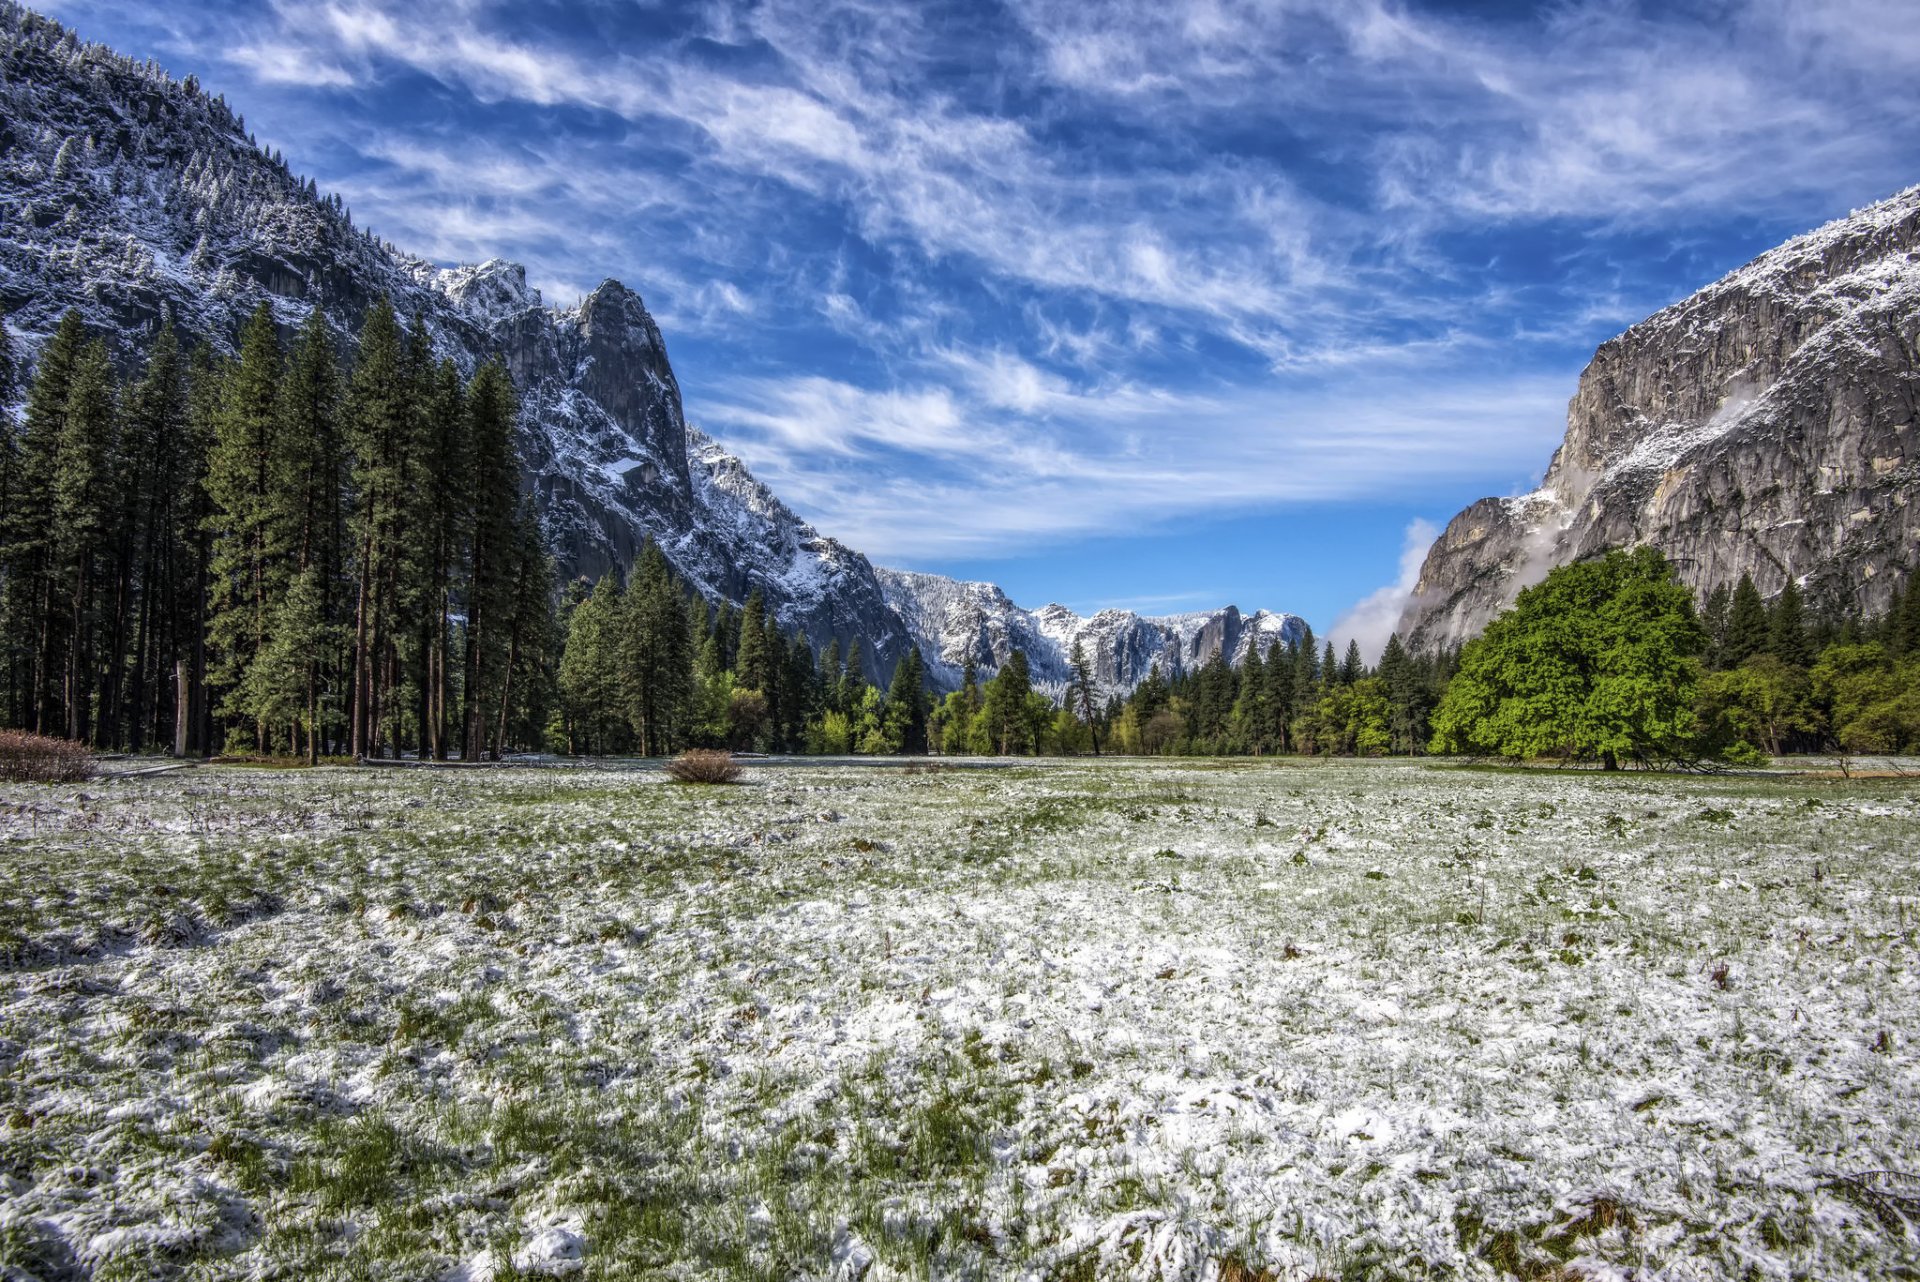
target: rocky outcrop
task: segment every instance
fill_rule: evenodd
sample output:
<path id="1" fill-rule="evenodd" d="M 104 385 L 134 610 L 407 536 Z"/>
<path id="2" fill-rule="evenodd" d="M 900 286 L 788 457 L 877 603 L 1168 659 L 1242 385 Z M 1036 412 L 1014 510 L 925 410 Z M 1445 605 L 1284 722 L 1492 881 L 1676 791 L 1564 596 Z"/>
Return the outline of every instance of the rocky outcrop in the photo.
<path id="1" fill-rule="evenodd" d="M 925 658 L 930 681 L 939 689 L 957 688 L 970 658 L 982 679 L 992 676 L 1017 648 L 1026 655 L 1035 687 L 1055 695 L 1065 689 L 1071 676 L 1069 659 L 1075 642 L 1080 642 L 1102 695 L 1127 694 L 1157 665 L 1169 677 L 1196 669 L 1222 653 L 1237 667 L 1255 647 L 1263 656 L 1273 644 L 1295 643 L 1305 635 L 1306 624 L 1296 616 L 1261 610 L 1248 617 L 1231 604 L 1219 610 L 1153 617 L 1111 608 L 1086 618 L 1056 603 L 1031 612 L 1015 605 L 997 585 L 881 568 L 877 572 L 887 602 Z"/>
<path id="2" fill-rule="evenodd" d="M 1454 517 L 1430 550 L 1399 629 L 1417 648 L 1434 649 L 1464 641 L 1552 567 L 1618 547 L 1652 544 L 1673 560 L 1682 579 L 1701 593 L 1746 574 L 1769 596 L 1794 578 L 1817 606 L 1873 611 L 1885 608 L 1893 590 L 1920 561 L 1920 285 L 1920 186 L 1785 244 L 1601 346 L 1581 377 L 1569 409 L 1566 435 L 1537 491 L 1516 498 L 1480 500 Z"/>

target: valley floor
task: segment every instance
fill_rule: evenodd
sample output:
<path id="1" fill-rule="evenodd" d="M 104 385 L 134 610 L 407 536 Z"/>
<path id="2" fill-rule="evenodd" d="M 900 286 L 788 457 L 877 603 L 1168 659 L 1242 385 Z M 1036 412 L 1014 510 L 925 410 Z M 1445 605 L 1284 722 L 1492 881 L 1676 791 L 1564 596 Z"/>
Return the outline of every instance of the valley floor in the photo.
<path id="1" fill-rule="evenodd" d="M 1104 761 L 961 770 L 754 766 L 744 787 L 692 789 L 637 770 L 370 771 L 215 768 L 69 787 L 0 788 L 0 1277 L 9 1279 L 651 1277 L 1650 1278 L 1920 1277 L 1920 958 L 1920 794 L 1909 781 L 1669 777 L 1471 770 L 1442 764 Z"/>

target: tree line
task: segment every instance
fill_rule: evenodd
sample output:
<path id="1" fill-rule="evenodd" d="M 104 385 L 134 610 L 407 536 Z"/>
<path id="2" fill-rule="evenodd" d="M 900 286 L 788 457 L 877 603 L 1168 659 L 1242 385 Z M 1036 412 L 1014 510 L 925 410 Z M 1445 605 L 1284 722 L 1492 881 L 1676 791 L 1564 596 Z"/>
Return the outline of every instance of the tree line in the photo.
<path id="1" fill-rule="evenodd" d="M 1910 580 L 1883 615 L 1811 614 L 1791 579 L 1769 605 L 1746 575 L 1733 589 L 1718 585 L 1698 608 L 1658 550 L 1641 548 L 1557 568 L 1465 647 L 1434 717 L 1433 751 L 1521 758 L 1555 757 L 1618 764 L 1720 761 L 1751 764 L 1784 752 L 1896 753 L 1920 749 L 1920 583 Z"/>
<path id="2" fill-rule="evenodd" d="M 492 360 L 465 381 L 449 359 L 436 361 L 423 323 L 405 326 L 383 299 L 367 311 L 350 368 L 343 365 L 326 320 L 315 310 L 287 344 L 265 303 L 248 320 L 230 357 L 204 342 L 185 352 L 167 323 L 130 377 L 118 377 L 107 342 L 70 311 L 42 348 L 20 412 L 17 366 L 8 343 L 0 369 L 0 716 L 7 724 L 108 749 L 331 755 L 483 756 L 542 741 L 559 639 L 552 622 L 552 570 L 515 447 L 516 396 L 504 364 Z"/>
<path id="3" fill-rule="evenodd" d="M 629 571 L 556 589 L 552 562 L 515 445 L 516 393 L 503 362 L 487 361 L 466 379 L 382 299 L 368 311 L 349 362 L 317 311 L 287 338 L 265 304 L 246 322 L 233 355 L 180 344 L 168 325 L 123 378 L 106 343 L 70 311 L 44 345 L 28 380 L 0 326 L 0 724 L 121 751 L 479 759 L 522 748 L 584 754 L 666 754 L 688 747 L 817 753 L 1385 755 L 1429 752 L 1600 760 L 1750 760 L 1791 751 L 1892 752 L 1920 748 L 1920 586 L 1911 583 L 1879 617 L 1810 612 L 1793 582 L 1768 603 L 1747 577 L 1696 604 L 1658 552 L 1642 548 L 1556 569 L 1461 651 L 1415 655 L 1394 635 L 1375 665 L 1312 634 L 1169 676 L 1156 665 L 1130 694 L 1104 693 L 1078 643 L 1058 698 L 1036 689 L 1026 655 L 1016 651 L 986 680 L 968 660 L 958 690 L 934 698 L 919 651 L 898 658 L 884 687 L 869 684 L 858 640 L 816 651 L 806 634 L 784 631 L 757 591 L 741 606 L 709 604 L 648 540 Z"/>

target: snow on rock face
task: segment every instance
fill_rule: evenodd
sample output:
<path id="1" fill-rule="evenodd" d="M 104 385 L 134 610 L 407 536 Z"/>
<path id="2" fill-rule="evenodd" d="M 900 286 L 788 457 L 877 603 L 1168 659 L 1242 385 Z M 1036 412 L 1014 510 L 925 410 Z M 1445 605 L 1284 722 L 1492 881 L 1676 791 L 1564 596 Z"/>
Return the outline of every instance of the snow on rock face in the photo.
<path id="1" fill-rule="evenodd" d="M 646 537 L 658 542 L 681 573 L 711 596 L 739 603 L 757 587 L 784 628 L 805 630 L 816 645 L 860 639 L 871 679 L 883 680 L 908 645 L 864 558 L 808 528 L 711 443 L 689 432 L 662 334 L 637 293 L 609 279 L 572 309 L 547 309 L 520 265 L 498 260 L 447 269 L 407 255 L 354 226 L 345 205 L 258 148 L 227 103 L 101 46 L 80 43 L 60 26 L 9 3 L 0 3 L 0 308 L 29 351 L 70 307 L 117 342 L 116 361 L 131 368 L 163 323 L 230 348 L 243 321 L 264 301 L 289 334 L 317 308 L 348 351 L 368 309 L 385 296 L 404 320 L 420 319 L 437 350 L 467 374 L 495 355 L 505 359 L 521 399 L 520 441 L 529 481 L 563 572 L 593 577 L 630 564 Z"/>
<path id="2" fill-rule="evenodd" d="M 528 288 L 524 266 L 494 258 L 480 265 L 464 265 L 434 273 L 434 286 L 478 325 L 487 327 L 541 306 L 539 291 Z"/>
<path id="3" fill-rule="evenodd" d="M 1920 481 L 1913 429 L 1920 412 L 1920 186 L 1784 244 L 1600 346 L 1569 405 L 1567 432 L 1539 490 L 1517 499 L 1482 499 L 1455 516 L 1431 549 L 1400 628 L 1413 645 L 1431 649 L 1464 641 L 1550 568 L 1613 547 L 1652 544 L 1672 558 L 1682 579 L 1700 593 L 1750 573 L 1763 593 L 1774 594 L 1795 577 L 1820 606 L 1879 611 L 1920 560 L 1920 506 L 1909 501 Z"/>
<path id="4" fill-rule="evenodd" d="M 1232 604 L 1220 610 L 1154 617 L 1111 608 L 1085 618 L 1056 603 L 1029 612 L 1014 604 L 997 585 L 882 568 L 876 571 L 887 602 L 925 657 L 931 684 L 941 688 L 957 688 L 969 657 L 983 679 L 998 670 L 1016 648 L 1026 654 L 1035 688 L 1058 695 L 1071 678 L 1069 658 L 1076 640 L 1082 646 L 1103 696 L 1131 692 L 1157 664 L 1167 677 L 1192 670 L 1223 653 L 1237 667 L 1256 646 L 1263 655 L 1274 644 L 1288 645 L 1305 635 L 1305 623 L 1297 616 L 1261 610 L 1245 617 Z"/>

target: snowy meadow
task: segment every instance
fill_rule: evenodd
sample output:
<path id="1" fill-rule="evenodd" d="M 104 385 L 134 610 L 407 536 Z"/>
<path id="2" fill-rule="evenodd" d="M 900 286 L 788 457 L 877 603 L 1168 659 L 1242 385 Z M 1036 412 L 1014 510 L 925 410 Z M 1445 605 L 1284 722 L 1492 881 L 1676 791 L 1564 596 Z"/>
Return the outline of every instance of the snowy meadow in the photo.
<path id="1" fill-rule="evenodd" d="M 982 769 L 768 764 L 734 787 L 689 788 L 637 769 L 191 771 L 70 786 L 0 786 L 0 1278 L 32 1278 L 926 1278 L 1875 1278 L 1920 1276 L 1920 984 L 1915 983 L 1920 795 L 1908 781 L 1472 770 L 1438 763 L 1104 761 Z"/>

